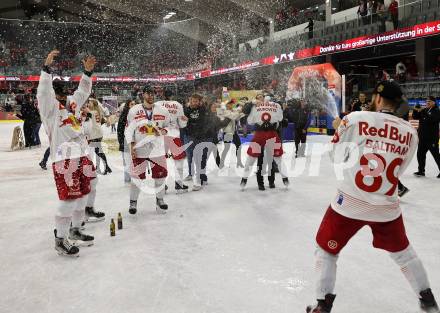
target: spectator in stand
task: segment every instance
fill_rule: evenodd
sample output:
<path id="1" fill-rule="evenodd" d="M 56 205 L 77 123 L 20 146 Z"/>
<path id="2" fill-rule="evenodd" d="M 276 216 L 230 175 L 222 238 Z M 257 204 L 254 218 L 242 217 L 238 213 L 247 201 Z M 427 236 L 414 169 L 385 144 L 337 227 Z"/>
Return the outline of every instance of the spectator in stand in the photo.
<path id="1" fill-rule="evenodd" d="M 358 15 L 358 19 L 360 18 L 362 21 L 362 25 L 367 25 L 368 23 L 368 10 L 367 1 L 365 0 L 360 0 L 358 9 L 357 13 Z"/>
<path id="2" fill-rule="evenodd" d="M 378 0 L 377 5 L 377 17 L 379 24 L 379 32 L 381 33 L 386 31 L 386 23 L 385 25 L 386 19 L 386 8 L 384 2 L 384 0 Z"/>
<path id="3" fill-rule="evenodd" d="M 396 79 L 399 83 L 403 83 L 406 81 L 407 69 L 405 65 L 402 60 L 396 65 Z"/>
<path id="4" fill-rule="evenodd" d="M 351 103 L 349 111 L 350 112 L 362 111 L 362 107 L 368 106 L 368 103 L 367 98 L 365 93 L 361 92 L 360 91 L 358 98 L 354 98 L 352 102 Z"/>
<path id="5" fill-rule="evenodd" d="M 393 23 L 393 27 L 395 30 L 398 29 L 399 25 L 398 5 L 398 4 L 397 0 L 392 0 L 392 1 L 389 6 L 388 10 L 391 17 L 391 19 Z"/>
<path id="6" fill-rule="evenodd" d="M 384 69 L 382 70 L 381 70 L 380 74 L 379 81 L 389 81 L 391 79 L 391 75 Z"/>
<path id="7" fill-rule="evenodd" d="M 314 23 L 312 18 L 309 18 L 308 22 L 308 26 L 304 28 L 307 29 L 308 29 L 308 39 L 313 39 L 313 35 Z"/>
<path id="8" fill-rule="evenodd" d="M 428 151 L 431 152 L 440 172 L 439 136 L 440 112 L 436 104 L 436 99 L 431 96 L 426 99 L 426 107 L 423 109 L 418 106 L 416 106 L 413 112 L 413 118 L 419 121 L 418 133 L 419 137 L 419 141 L 417 153 L 418 167 L 418 171 L 414 173 L 415 176 L 420 177 L 425 176 L 426 155 Z M 436 177 L 440 179 L 440 174 Z"/>

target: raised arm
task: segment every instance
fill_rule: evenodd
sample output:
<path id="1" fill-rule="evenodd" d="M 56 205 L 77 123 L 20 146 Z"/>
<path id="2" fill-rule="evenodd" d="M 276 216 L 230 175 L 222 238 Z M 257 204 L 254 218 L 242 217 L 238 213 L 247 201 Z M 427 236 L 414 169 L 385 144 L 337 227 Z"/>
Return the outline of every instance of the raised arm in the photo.
<path id="1" fill-rule="evenodd" d="M 59 55 L 59 50 L 52 50 L 48 55 L 45 61 L 43 68 L 41 72 L 39 83 L 37 90 L 37 99 L 41 117 L 45 120 L 49 119 L 53 114 L 56 108 L 56 101 L 55 92 L 53 88 L 52 81 L 52 77 L 50 69 L 55 57 Z"/>
<path id="2" fill-rule="evenodd" d="M 84 68 L 84 73 L 81 78 L 79 85 L 77 89 L 74 93 L 71 101 L 76 104 L 75 114 L 79 117 L 81 107 L 85 104 L 92 91 L 92 82 L 91 75 L 92 77 L 94 67 L 96 63 L 96 60 L 94 56 L 88 56 L 82 61 Z"/>

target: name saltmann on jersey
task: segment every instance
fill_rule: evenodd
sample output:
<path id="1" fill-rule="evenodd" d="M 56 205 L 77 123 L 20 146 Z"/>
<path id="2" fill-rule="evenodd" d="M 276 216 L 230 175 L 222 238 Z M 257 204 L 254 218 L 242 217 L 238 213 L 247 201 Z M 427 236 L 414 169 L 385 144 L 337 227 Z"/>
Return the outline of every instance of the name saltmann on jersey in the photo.
<path id="1" fill-rule="evenodd" d="M 343 180 L 339 183 L 337 195 L 331 203 L 332 208 L 340 214 L 349 218 L 366 221 L 379 222 L 386 222 L 394 220 L 402 214 L 397 193 L 398 180 L 410 163 L 416 151 L 418 143 L 417 131 L 406 121 L 393 115 L 384 113 L 362 111 L 364 112 L 354 112 L 344 117 L 332 140 L 333 144 L 332 157 L 336 163 L 341 162 L 346 165 L 343 170 Z"/>

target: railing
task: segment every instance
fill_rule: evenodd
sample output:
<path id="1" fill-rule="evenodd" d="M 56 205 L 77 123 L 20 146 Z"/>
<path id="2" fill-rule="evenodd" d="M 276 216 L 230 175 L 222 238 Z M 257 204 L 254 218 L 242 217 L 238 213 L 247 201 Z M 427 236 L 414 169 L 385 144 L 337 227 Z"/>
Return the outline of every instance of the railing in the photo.
<path id="1" fill-rule="evenodd" d="M 222 59 L 235 59 L 237 64 L 248 59 L 266 56 L 288 51 L 288 49 L 300 49 L 306 47 L 310 47 L 319 44 L 327 44 L 333 41 L 340 41 L 362 35 L 366 35 L 374 32 L 379 33 L 392 30 L 386 27 L 386 22 L 391 22 L 387 8 L 384 12 L 366 15 L 364 18 L 355 13 L 345 16 L 343 22 L 326 25 L 314 29 L 312 38 L 309 38 L 309 31 L 304 31 L 292 33 L 292 36 L 278 41 L 269 41 L 262 47 L 248 51 L 236 53 Z M 440 19 L 440 0 L 418 0 L 399 6 L 399 11 L 398 28 L 402 28 L 417 24 Z M 215 65 L 227 65 L 222 63 L 217 61 Z M 230 61 L 228 65 L 232 65 Z"/>

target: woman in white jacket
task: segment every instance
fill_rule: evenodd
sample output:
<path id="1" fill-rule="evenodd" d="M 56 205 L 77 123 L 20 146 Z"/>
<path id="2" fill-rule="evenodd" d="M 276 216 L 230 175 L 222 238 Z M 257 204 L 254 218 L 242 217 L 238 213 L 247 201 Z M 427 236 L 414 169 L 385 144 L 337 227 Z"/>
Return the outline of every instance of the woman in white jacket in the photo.
<path id="1" fill-rule="evenodd" d="M 108 165 L 107 159 L 105 154 L 103 151 L 101 143 L 103 138 L 103 134 L 101 124 L 101 122 L 104 117 L 104 111 L 99 105 L 98 101 L 94 99 L 89 99 L 88 106 L 89 111 L 92 115 L 91 123 L 90 127 L 91 127 L 89 135 L 87 137 L 90 147 L 94 148 L 95 152 L 97 156 L 96 161 L 97 172 L 101 174 L 100 167 L 100 159 L 102 159 L 104 163 L 105 169 L 102 174 L 105 175 L 112 172 L 112 171 Z"/>

